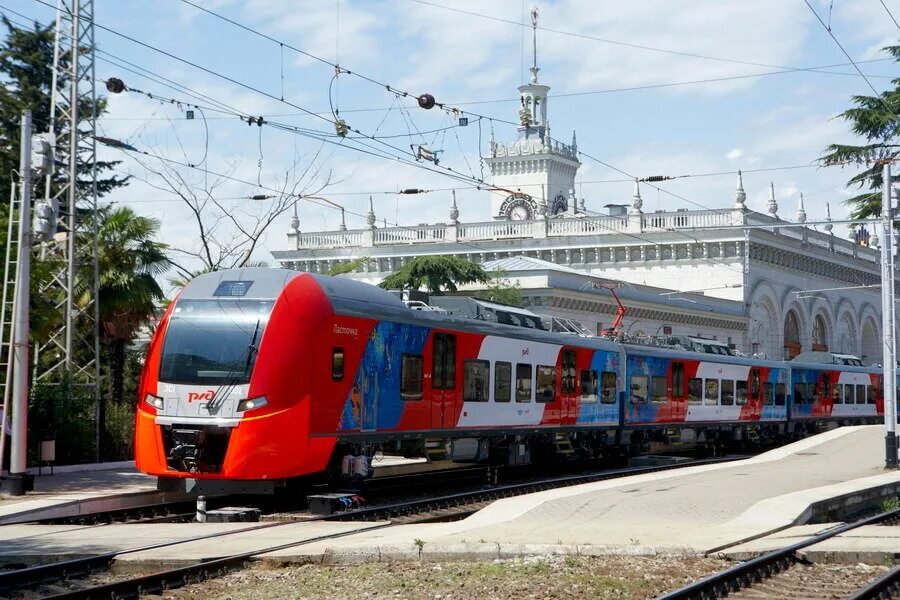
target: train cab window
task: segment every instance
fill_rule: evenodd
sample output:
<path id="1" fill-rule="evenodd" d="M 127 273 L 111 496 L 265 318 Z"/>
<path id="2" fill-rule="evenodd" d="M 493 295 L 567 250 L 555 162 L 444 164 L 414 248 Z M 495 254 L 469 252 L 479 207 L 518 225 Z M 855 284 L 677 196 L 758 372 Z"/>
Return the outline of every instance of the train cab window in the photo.
<path id="1" fill-rule="evenodd" d="M 703 386 L 701 378 L 692 378 L 688 380 L 688 400 L 690 404 L 700 404 L 702 400 L 702 394 Z"/>
<path id="2" fill-rule="evenodd" d="M 666 377 L 653 376 L 651 381 L 652 402 L 666 402 L 668 394 Z"/>
<path id="3" fill-rule="evenodd" d="M 856 385 L 856 404 L 866 404 L 866 387 L 868 386 L 862 385 Z"/>
<path id="4" fill-rule="evenodd" d="M 775 387 L 775 405 L 780 406 L 784 406 L 786 403 L 787 389 L 786 384 L 782 383 L 778 383 Z"/>
<path id="5" fill-rule="evenodd" d="M 855 390 L 854 385 L 850 384 L 843 384 L 843 404 L 855 404 Z"/>
<path id="6" fill-rule="evenodd" d="M 672 362 L 672 398 L 682 398 L 685 396 L 684 383 L 684 364 L 681 362 Z"/>
<path id="7" fill-rule="evenodd" d="M 866 386 L 866 400 L 868 404 L 876 404 L 876 386 Z"/>
<path id="8" fill-rule="evenodd" d="M 613 404 L 616 402 L 617 384 L 617 376 L 615 372 L 605 371 L 601 375 L 601 402 L 605 404 Z"/>
<path id="9" fill-rule="evenodd" d="M 489 377 L 490 365 L 489 361 L 483 360 L 466 360 L 464 364 L 463 394 L 464 398 L 464 402 L 487 402 L 489 399 L 490 381 Z"/>
<path id="10" fill-rule="evenodd" d="M 704 396 L 706 405 L 714 405 L 718 404 L 719 396 L 719 380 L 715 379 L 705 379 L 705 392 Z"/>
<path id="11" fill-rule="evenodd" d="M 532 394 L 532 365 L 526 364 L 518 363 L 516 367 L 516 402 L 530 402 Z"/>
<path id="12" fill-rule="evenodd" d="M 630 384 L 631 392 L 631 399 L 632 403 L 637 404 L 647 403 L 649 380 L 647 376 L 632 375 Z"/>
<path id="13" fill-rule="evenodd" d="M 344 376 L 344 348 L 334 348 L 332 355 L 332 380 L 337 381 L 342 380 Z"/>
<path id="14" fill-rule="evenodd" d="M 793 400 L 794 404 L 805 404 L 807 400 L 807 385 L 804 383 L 794 383 L 793 390 Z"/>
<path id="15" fill-rule="evenodd" d="M 748 381 L 735 381 L 735 398 L 736 404 L 741 405 L 746 404 L 747 400 Z"/>
<path id="16" fill-rule="evenodd" d="M 774 385 L 769 382 L 765 382 L 763 387 L 764 391 L 764 403 L 767 405 L 774 405 L 775 401 L 774 396 Z"/>
<path id="17" fill-rule="evenodd" d="M 597 401 L 598 397 L 597 393 L 598 383 L 598 376 L 596 370 L 588 370 L 586 369 L 581 371 L 580 378 L 581 398 L 581 402 L 586 403 L 593 403 Z"/>
<path id="18" fill-rule="evenodd" d="M 404 400 L 420 400 L 422 397 L 423 381 L 423 355 L 402 353 L 401 372 L 401 398 Z"/>
<path id="19" fill-rule="evenodd" d="M 494 402 L 510 402 L 511 396 L 511 363 L 507 362 L 496 362 L 494 368 L 494 379 L 495 383 L 494 394 Z"/>
<path id="20" fill-rule="evenodd" d="M 721 385 L 721 405 L 734 405 L 735 401 L 735 390 L 734 381 L 730 380 L 722 380 Z"/>
<path id="21" fill-rule="evenodd" d="M 561 393 L 570 395 L 576 393 L 576 354 L 575 350 L 563 350 L 562 355 Z"/>
<path id="22" fill-rule="evenodd" d="M 455 385 L 456 353 L 456 335 L 436 333 L 433 340 L 433 354 L 432 387 L 435 389 L 453 389 Z"/>
<path id="23" fill-rule="evenodd" d="M 554 400 L 556 381 L 556 367 L 539 365 L 536 369 L 537 376 L 536 387 L 536 401 L 542 403 L 548 403 Z"/>

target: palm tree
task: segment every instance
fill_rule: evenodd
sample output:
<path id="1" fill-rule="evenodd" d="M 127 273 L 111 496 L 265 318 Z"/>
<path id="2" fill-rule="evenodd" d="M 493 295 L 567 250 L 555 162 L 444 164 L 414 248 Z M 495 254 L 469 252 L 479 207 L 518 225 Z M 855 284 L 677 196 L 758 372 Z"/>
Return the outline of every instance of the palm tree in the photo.
<path id="1" fill-rule="evenodd" d="M 455 256 L 438 255 L 417 257 L 382 281 L 378 286 L 387 289 L 406 289 L 417 290 L 424 286 L 432 295 L 442 295 L 445 291 L 456 292 L 457 286 L 472 283 L 486 283 L 491 279 L 480 265 Z"/>
<path id="2" fill-rule="evenodd" d="M 165 254 L 167 246 L 153 239 L 158 235 L 160 224 L 157 219 L 141 216 L 128 207 L 109 205 L 99 210 L 98 243 L 99 284 L 98 299 L 101 338 L 108 358 L 111 381 L 111 396 L 115 402 L 121 402 L 123 394 L 126 347 L 140 327 L 156 314 L 158 305 L 165 299 L 157 278 L 171 266 Z M 105 410 L 104 399 L 101 399 L 99 419 L 103 422 Z"/>

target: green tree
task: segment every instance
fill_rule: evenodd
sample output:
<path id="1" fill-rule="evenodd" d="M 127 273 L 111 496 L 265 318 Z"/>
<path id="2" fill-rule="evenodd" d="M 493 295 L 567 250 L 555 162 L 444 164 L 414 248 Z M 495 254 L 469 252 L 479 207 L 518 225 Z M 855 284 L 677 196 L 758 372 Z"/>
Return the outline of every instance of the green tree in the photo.
<path id="1" fill-rule="evenodd" d="M 475 292 L 474 297 L 493 302 L 519 307 L 524 306 L 524 299 L 519 282 L 511 282 L 504 271 L 497 270 L 490 273 L 490 281 L 486 284 L 486 289 Z"/>
<path id="2" fill-rule="evenodd" d="M 430 293 L 434 295 L 441 295 L 445 292 L 457 292 L 458 286 L 473 283 L 489 283 L 490 277 L 480 265 L 455 256 L 445 256 L 441 255 L 417 257 L 382 281 L 378 286 L 387 289 L 399 289 L 418 290 L 424 287 Z"/>
<path id="3" fill-rule="evenodd" d="M 900 144 L 896 143 L 900 130 L 900 123 L 897 116 L 900 112 L 900 77 L 892 80 L 894 88 L 875 96 L 855 95 L 851 100 L 854 106 L 839 115 L 849 123 L 852 132 L 866 141 L 864 145 L 834 144 L 827 147 L 820 163 L 826 166 L 843 166 L 852 165 L 865 168 L 851 178 L 847 185 L 864 191 L 846 201 L 852 208 L 852 218 L 864 218 L 881 214 L 881 191 L 883 183 L 882 161 L 896 158 L 900 152 Z M 896 62 L 900 62 L 900 44 L 883 48 Z"/>
<path id="4" fill-rule="evenodd" d="M 335 265 L 328 270 L 328 275 L 336 276 L 356 271 L 357 269 L 361 268 L 370 263 L 372 259 L 366 255 L 349 261 L 345 263 L 340 263 Z"/>

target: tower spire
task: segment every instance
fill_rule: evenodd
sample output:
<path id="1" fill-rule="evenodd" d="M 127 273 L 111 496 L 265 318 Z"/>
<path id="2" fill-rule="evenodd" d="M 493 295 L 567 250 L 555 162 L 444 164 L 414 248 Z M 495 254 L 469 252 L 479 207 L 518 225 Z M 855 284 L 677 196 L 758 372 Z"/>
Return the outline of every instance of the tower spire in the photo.
<path id="1" fill-rule="evenodd" d="M 800 194 L 798 210 L 796 216 L 796 220 L 800 223 L 804 223 L 807 219 L 807 215 L 805 210 L 803 193 L 801 192 Z"/>
<path id="2" fill-rule="evenodd" d="M 532 75 L 530 80 L 532 84 L 536 84 L 538 81 L 538 73 L 540 69 L 537 65 L 537 26 L 539 14 L 538 8 L 536 5 L 531 7 L 530 13 L 531 17 L 533 33 L 533 65 L 530 69 Z"/>
<path id="3" fill-rule="evenodd" d="M 746 207 L 746 193 L 743 186 L 742 175 L 741 169 L 737 174 L 737 184 L 735 202 L 734 209 L 744 210 Z"/>

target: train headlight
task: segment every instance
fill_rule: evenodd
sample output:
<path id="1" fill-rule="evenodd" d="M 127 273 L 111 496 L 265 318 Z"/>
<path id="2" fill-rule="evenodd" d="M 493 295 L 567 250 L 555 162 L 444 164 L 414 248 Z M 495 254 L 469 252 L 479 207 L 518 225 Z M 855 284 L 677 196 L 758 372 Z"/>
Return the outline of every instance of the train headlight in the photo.
<path id="1" fill-rule="evenodd" d="M 147 393 L 145 397 L 145 402 L 155 408 L 161 410 L 164 408 L 164 402 L 163 398 L 149 393 Z"/>
<path id="2" fill-rule="evenodd" d="M 263 396 L 253 398 L 245 399 L 239 401 L 237 410 L 240 412 L 251 410 L 267 405 L 267 399 Z"/>

